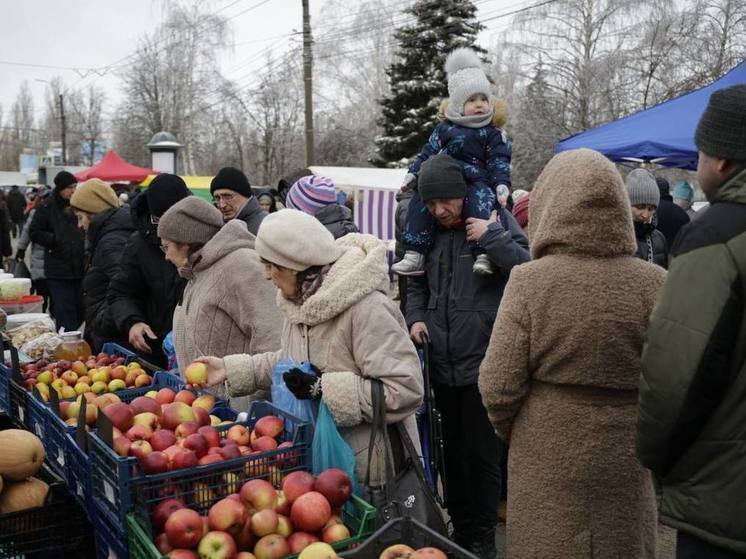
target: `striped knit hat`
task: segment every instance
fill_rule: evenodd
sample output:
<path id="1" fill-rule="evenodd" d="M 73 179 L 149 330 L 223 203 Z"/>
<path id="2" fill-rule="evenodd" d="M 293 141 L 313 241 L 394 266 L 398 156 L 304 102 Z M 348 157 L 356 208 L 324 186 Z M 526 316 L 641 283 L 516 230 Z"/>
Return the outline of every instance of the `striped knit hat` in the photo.
<path id="1" fill-rule="evenodd" d="M 335 188 L 333 181 L 327 177 L 311 175 L 300 178 L 294 183 L 288 192 L 286 199 L 286 206 L 291 209 L 295 209 L 313 216 L 322 208 L 336 202 L 337 200 Z"/>

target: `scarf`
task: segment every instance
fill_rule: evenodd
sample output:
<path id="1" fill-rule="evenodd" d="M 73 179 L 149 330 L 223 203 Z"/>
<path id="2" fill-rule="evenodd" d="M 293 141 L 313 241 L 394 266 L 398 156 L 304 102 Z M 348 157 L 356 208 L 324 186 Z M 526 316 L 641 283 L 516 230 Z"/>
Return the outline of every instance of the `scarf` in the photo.
<path id="1" fill-rule="evenodd" d="M 455 110 L 449 102 L 449 104 L 445 113 L 446 119 L 457 125 L 469 128 L 481 128 L 490 124 L 494 114 L 494 107 L 490 104 L 490 109 L 488 113 L 483 115 L 474 115 L 466 116 L 462 115 Z"/>
<path id="2" fill-rule="evenodd" d="M 301 305 L 319 290 L 327 273 L 331 269 L 331 264 L 320 266 L 313 266 L 297 274 L 297 290 L 293 302 L 298 305 Z"/>

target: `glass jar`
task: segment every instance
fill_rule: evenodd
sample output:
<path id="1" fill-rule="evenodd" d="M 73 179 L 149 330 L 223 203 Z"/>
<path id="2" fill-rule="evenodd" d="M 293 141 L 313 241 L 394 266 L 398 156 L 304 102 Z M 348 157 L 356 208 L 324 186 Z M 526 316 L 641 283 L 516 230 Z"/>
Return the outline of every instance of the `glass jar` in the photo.
<path id="1" fill-rule="evenodd" d="M 88 343 L 83 339 L 82 332 L 78 331 L 71 331 L 60 334 L 63 342 L 56 348 L 55 355 L 57 360 L 63 360 L 74 361 L 80 359 L 84 360 L 91 356 L 91 349 Z"/>

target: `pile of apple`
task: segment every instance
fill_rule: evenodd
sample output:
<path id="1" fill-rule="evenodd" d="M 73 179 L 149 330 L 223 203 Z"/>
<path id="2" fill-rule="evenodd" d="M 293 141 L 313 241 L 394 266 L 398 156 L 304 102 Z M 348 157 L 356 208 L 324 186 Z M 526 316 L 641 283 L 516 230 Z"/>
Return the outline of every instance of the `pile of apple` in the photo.
<path id="1" fill-rule="evenodd" d="M 113 448 L 118 455 L 136 457 L 145 474 L 154 474 L 213 463 L 281 448 L 292 447 L 292 443 L 277 441 L 284 431 L 284 422 L 282 418 L 270 415 L 259 418 L 251 432 L 245 425 L 233 424 L 222 437 L 216 426 L 232 423 L 209 414 L 216 402 L 215 396 L 208 394 L 197 396 L 194 392 L 184 389 L 177 393 L 167 387 L 150 396 L 146 395 L 134 399 L 130 404 L 118 403 L 105 406 L 102 411 L 111 421 L 114 427 Z M 232 483 L 236 484 L 240 481 L 236 473 Z"/>
<path id="2" fill-rule="evenodd" d="M 170 498 L 159 502 L 152 511 L 152 524 L 156 534 L 155 544 L 160 553 L 172 558 L 229 559 L 281 559 L 287 555 L 300 553 L 300 559 L 328 559 L 337 556 L 330 544 L 350 538 L 350 532 L 341 519 L 341 509 L 351 496 L 352 488 L 350 479 L 344 471 L 337 469 L 327 469 L 316 478 L 306 471 L 291 472 L 282 480 L 281 489 L 277 490 L 266 480 L 256 479 L 246 482 L 237 493 L 230 494 L 212 505 L 205 517 L 188 507 L 180 499 Z"/>
<path id="3" fill-rule="evenodd" d="M 43 399 L 48 402 L 50 388 L 55 389 L 60 399 L 71 399 L 81 394 L 91 392 L 97 395 L 103 393 L 120 391 L 127 388 L 149 386 L 152 382 L 151 377 L 144 371 L 139 363 L 133 362 L 125 366 L 125 358 L 100 353 L 94 359 L 93 355 L 85 362 L 81 360 L 74 361 L 60 360 L 56 362 L 49 362 L 43 359 L 34 363 L 21 365 L 21 374 L 24 379 L 24 386 L 28 391 L 36 387 Z"/>

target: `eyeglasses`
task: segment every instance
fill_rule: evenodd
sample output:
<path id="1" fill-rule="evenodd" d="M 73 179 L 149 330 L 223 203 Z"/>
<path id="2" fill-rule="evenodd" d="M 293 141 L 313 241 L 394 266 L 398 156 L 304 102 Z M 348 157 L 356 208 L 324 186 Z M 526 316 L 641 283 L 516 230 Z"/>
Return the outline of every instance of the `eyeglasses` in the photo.
<path id="1" fill-rule="evenodd" d="M 222 201 L 228 203 L 230 203 L 235 198 L 235 194 L 217 194 L 213 196 L 213 199 L 215 203 L 219 203 Z"/>
<path id="2" fill-rule="evenodd" d="M 154 225 L 156 225 L 159 223 L 159 219 L 161 219 L 157 216 L 151 215 L 150 218 L 150 223 Z"/>

